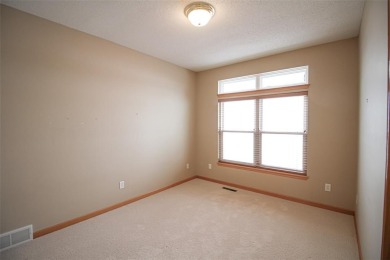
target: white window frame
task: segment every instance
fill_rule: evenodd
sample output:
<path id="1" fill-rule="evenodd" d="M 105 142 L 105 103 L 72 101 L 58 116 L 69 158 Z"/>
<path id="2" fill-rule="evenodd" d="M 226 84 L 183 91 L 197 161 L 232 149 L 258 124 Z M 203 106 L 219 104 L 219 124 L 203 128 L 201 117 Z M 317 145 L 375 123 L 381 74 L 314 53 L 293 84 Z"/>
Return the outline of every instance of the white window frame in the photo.
<path id="1" fill-rule="evenodd" d="M 262 73 L 258 74 L 259 78 L 259 89 L 267 89 L 276 88 L 293 86 L 305 84 L 308 84 L 309 77 L 308 79 L 309 71 L 309 67 L 307 66 L 300 66 L 302 67 L 298 67 L 280 70 Z M 286 75 L 294 73 L 298 73 L 297 72 L 305 72 L 304 81 L 298 84 L 290 83 L 292 84 L 287 84 L 279 86 L 266 88 L 262 86 L 262 79 L 266 78 L 270 76 Z"/>
<path id="2" fill-rule="evenodd" d="M 236 78 L 223 80 L 219 81 L 218 92 L 218 110 L 218 160 L 220 165 L 225 166 L 231 166 L 235 168 L 241 168 L 250 170 L 261 171 L 265 170 L 284 175 L 285 174 L 290 175 L 307 177 L 307 145 L 308 123 L 308 90 L 309 86 L 308 81 L 308 66 L 303 66 L 299 67 L 263 73 Z M 228 132 L 233 132 L 222 129 L 221 125 L 223 106 L 224 102 L 243 100 L 249 100 L 247 99 L 255 100 L 256 104 L 256 125 L 254 131 L 232 131 L 234 132 L 242 132 L 253 133 L 254 139 L 254 164 L 227 160 L 223 159 L 223 133 Z M 303 132 L 287 132 L 283 133 L 279 132 L 263 132 L 259 122 L 261 115 L 260 109 L 262 100 L 266 98 L 281 97 L 284 96 L 305 96 L 304 119 L 305 128 Z M 299 171 L 290 169 L 271 167 L 263 165 L 261 161 L 261 135 L 270 133 L 273 134 L 286 134 L 303 135 L 303 170 Z M 269 88 L 262 88 L 261 81 L 262 77 L 266 76 L 281 75 L 297 72 L 304 71 L 305 73 L 304 81 L 299 84 L 288 84 L 281 86 Z M 223 89 L 223 84 L 241 80 L 256 77 L 256 90 L 237 92 L 229 92 L 221 93 Z"/>

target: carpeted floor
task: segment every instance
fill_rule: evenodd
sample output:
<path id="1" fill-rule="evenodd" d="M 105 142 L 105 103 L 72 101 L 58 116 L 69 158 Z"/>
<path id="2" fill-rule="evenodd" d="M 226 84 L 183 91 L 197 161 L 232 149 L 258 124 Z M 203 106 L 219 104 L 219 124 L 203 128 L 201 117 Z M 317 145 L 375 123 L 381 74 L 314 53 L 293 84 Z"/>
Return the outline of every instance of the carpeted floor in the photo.
<path id="1" fill-rule="evenodd" d="M 359 259 L 355 230 L 352 216 L 308 206 L 272 197 L 241 190 L 234 192 L 222 189 L 222 185 L 196 179 L 155 195 L 64 229 L 39 238 L 18 247 L 3 251 L 0 256 L 1 260 L 35 259 L 39 260 L 48 259 L 105 259 L 109 260 L 124 259 L 295 259 Z"/>

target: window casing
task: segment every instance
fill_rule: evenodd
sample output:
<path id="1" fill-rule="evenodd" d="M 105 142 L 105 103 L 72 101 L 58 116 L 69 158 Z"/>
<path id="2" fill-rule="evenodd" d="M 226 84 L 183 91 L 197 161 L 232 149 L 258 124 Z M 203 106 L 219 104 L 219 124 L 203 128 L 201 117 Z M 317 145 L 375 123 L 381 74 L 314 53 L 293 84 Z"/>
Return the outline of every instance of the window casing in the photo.
<path id="1" fill-rule="evenodd" d="M 288 174 L 307 175 L 307 169 L 306 165 L 307 151 L 308 100 L 308 66 L 297 68 L 220 81 L 219 85 L 218 106 L 219 111 L 218 116 L 219 162 L 229 164 L 245 166 L 253 168 L 270 170 Z M 272 77 L 278 79 L 272 82 Z M 240 90 L 235 92 L 235 88 Z"/>

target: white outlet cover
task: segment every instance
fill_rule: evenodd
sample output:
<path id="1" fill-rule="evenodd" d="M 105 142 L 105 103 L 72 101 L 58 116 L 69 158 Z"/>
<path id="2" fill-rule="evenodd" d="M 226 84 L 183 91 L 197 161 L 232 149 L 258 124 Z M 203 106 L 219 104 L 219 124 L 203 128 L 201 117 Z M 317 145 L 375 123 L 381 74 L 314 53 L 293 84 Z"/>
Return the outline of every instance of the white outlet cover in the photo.
<path id="1" fill-rule="evenodd" d="M 331 190 L 331 184 L 325 184 L 325 191 L 330 192 Z"/>
<path id="2" fill-rule="evenodd" d="M 123 189 L 125 186 L 125 182 L 124 181 L 120 181 L 119 185 L 119 189 Z"/>

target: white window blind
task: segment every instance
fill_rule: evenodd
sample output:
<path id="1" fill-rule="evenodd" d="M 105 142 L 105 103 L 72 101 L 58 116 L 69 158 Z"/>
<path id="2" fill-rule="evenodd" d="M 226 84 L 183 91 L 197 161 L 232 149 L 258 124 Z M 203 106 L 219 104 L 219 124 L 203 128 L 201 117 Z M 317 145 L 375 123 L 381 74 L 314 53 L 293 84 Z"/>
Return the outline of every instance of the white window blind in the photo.
<path id="1" fill-rule="evenodd" d="M 250 91 L 250 95 L 240 95 L 242 91 L 234 92 L 234 88 L 225 93 L 224 85 L 229 83 L 229 79 L 219 82 L 219 92 L 224 92 L 218 96 L 219 102 L 219 125 L 218 129 L 219 143 L 219 161 L 224 162 L 254 167 L 278 170 L 302 174 L 306 174 L 307 142 L 308 92 L 308 85 L 296 85 L 297 82 L 307 83 L 307 66 L 298 68 L 275 72 L 274 77 L 272 73 L 266 73 L 267 79 L 275 78 L 279 83 L 281 75 L 288 79 L 288 73 L 297 74 L 301 81 L 295 80 L 284 82 L 287 86 L 281 86 L 269 92 L 268 88 L 280 84 L 270 81 L 263 91 L 261 85 L 263 74 L 243 78 L 231 80 L 237 85 L 237 90 L 248 89 L 240 86 L 239 82 L 245 84 L 249 80 L 256 82 L 254 90 Z"/>

